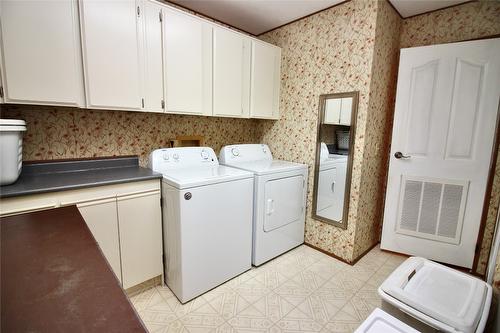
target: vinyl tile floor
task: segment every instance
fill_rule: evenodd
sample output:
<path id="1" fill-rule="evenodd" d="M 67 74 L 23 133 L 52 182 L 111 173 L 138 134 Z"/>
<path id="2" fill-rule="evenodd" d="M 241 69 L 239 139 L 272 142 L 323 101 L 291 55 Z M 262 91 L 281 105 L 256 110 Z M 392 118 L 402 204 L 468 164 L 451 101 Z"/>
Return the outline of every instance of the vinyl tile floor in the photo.
<path id="1" fill-rule="evenodd" d="M 385 279 L 406 257 L 381 251 L 378 245 L 355 264 L 351 266 L 304 245 L 302 245 L 259 267 L 254 267 L 250 270 L 189 302 L 183 305 L 166 286 L 158 286 L 144 291 L 132 297 L 131 301 L 150 333 L 183 332 L 353 332 L 376 307 L 380 307 L 381 302 L 376 290 Z"/>

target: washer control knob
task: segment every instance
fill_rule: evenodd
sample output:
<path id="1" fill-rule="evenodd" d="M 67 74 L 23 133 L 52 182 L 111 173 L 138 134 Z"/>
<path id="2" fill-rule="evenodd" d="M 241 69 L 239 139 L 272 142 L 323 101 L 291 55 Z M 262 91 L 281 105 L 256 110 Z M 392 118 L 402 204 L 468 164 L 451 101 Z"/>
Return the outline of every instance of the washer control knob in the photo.
<path id="1" fill-rule="evenodd" d="M 232 148 L 231 151 L 232 155 L 235 156 L 239 156 L 240 153 L 239 152 L 238 148 Z"/>
<path id="2" fill-rule="evenodd" d="M 178 160 L 179 159 L 179 155 L 176 153 L 174 153 L 173 156 L 174 160 Z"/>
<path id="3" fill-rule="evenodd" d="M 169 160 L 169 156 L 168 153 L 164 152 L 166 153 L 163 153 L 163 160 L 168 161 Z"/>
<path id="4" fill-rule="evenodd" d="M 201 155 L 202 159 L 207 160 L 209 158 L 209 154 L 206 150 L 202 150 L 201 153 Z"/>

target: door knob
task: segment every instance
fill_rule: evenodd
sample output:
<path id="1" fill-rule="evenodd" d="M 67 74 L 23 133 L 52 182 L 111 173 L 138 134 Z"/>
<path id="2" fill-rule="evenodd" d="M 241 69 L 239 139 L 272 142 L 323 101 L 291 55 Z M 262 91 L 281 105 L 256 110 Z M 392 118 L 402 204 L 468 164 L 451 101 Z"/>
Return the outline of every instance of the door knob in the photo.
<path id="1" fill-rule="evenodd" d="M 412 157 L 408 155 L 405 155 L 402 153 L 398 151 L 398 152 L 395 153 L 394 156 L 396 159 L 408 159 Z"/>

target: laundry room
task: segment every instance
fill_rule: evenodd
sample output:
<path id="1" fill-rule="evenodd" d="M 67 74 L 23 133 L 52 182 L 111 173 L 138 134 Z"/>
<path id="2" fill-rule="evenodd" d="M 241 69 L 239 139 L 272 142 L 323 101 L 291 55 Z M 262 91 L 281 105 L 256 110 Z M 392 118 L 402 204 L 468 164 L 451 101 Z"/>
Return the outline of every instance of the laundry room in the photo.
<path id="1" fill-rule="evenodd" d="M 1 332 L 500 332 L 498 298 L 500 294 L 500 233 L 498 229 L 500 196 L 499 132 L 500 70 L 500 2 L 496 0 L 465 1 L 461 0 L 289 0 L 118 0 L 0 0 L 0 303 Z"/>

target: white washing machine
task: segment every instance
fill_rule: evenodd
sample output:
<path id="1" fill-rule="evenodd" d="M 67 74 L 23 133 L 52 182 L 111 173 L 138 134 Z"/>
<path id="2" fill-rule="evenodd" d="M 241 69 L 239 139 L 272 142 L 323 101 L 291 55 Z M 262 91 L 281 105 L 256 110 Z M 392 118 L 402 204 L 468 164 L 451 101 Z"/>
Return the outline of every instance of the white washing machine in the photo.
<path id="1" fill-rule="evenodd" d="M 255 176 L 253 219 L 253 240 L 252 263 L 257 266 L 303 243 L 304 239 L 304 228 L 308 170 L 307 165 L 273 159 L 269 146 L 262 144 L 242 144 L 240 145 L 232 145 L 223 147 L 220 154 L 220 160 L 222 164 L 253 172 Z"/>
<path id="2" fill-rule="evenodd" d="M 206 147 L 185 147 L 179 148 L 158 149 L 152 152 L 149 158 L 149 165 L 152 170 L 163 174 L 162 191 L 163 234 L 165 261 L 165 282 L 183 304 L 184 303 L 251 268 L 252 242 L 253 180 L 253 174 L 242 170 L 220 165 L 213 149 Z"/>

